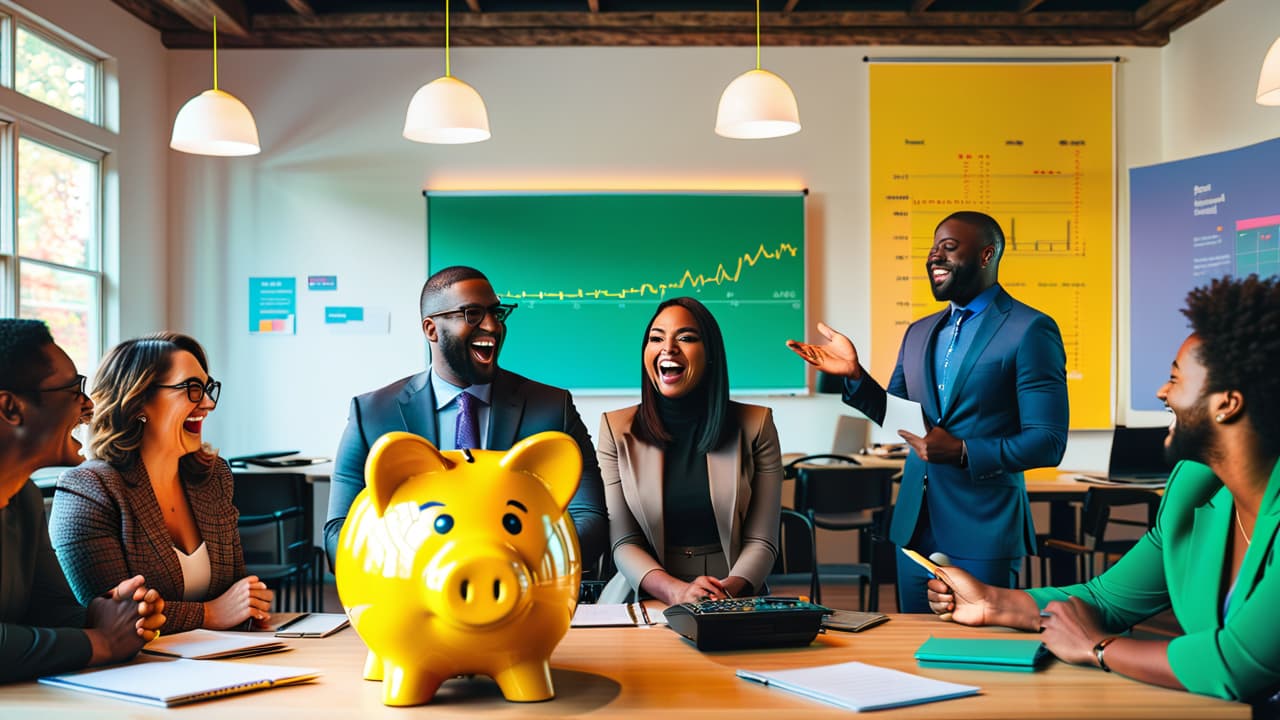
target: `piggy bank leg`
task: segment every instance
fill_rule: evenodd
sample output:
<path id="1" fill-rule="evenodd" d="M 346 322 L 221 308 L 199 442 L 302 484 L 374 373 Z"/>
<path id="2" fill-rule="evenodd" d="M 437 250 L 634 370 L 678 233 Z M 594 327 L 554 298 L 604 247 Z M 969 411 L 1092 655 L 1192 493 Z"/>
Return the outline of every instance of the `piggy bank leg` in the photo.
<path id="1" fill-rule="evenodd" d="M 440 686 L 448 677 L 443 674 L 434 673 L 418 668 L 405 667 L 388 661 L 383 664 L 384 670 L 383 703 L 389 706 L 407 706 L 424 704 L 430 701 Z"/>
<path id="2" fill-rule="evenodd" d="M 367 653 L 366 660 L 363 671 L 363 679 L 373 681 L 379 681 L 383 680 L 384 674 L 383 660 L 377 656 L 373 651 Z"/>
<path id="3" fill-rule="evenodd" d="M 514 702 L 534 702 L 548 700 L 554 697 L 549 665 L 545 658 L 536 660 L 520 660 L 510 667 L 494 675 L 494 679 L 507 700 Z"/>

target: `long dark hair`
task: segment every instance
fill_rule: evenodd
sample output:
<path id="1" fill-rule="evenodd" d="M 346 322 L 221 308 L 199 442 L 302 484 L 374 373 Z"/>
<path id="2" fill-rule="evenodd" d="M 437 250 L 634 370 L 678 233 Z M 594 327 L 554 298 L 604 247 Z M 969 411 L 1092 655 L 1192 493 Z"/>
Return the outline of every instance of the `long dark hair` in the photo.
<path id="1" fill-rule="evenodd" d="M 642 339 L 641 386 L 641 400 L 632 432 L 639 439 L 651 445 L 664 447 L 673 439 L 661 421 L 658 405 L 660 394 L 650 379 L 643 357 L 653 323 L 664 310 L 677 305 L 690 312 L 698 327 L 706 357 L 706 369 L 697 391 L 706 400 L 701 434 L 697 441 L 698 451 L 705 453 L 720 447 L 738 430 L 728 416 L 729 396 L 729 382 L 724 341 L 720 328 L 714 317 L 702 303 L 690 297 L 675 297 L 660 303 L 645 327 Z"/>

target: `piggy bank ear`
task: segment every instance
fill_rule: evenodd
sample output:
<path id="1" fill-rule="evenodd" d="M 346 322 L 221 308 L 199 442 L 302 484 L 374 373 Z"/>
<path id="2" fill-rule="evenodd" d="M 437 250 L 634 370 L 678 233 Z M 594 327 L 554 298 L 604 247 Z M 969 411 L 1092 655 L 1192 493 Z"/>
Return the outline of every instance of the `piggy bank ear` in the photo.
<path id="1" fill-rule="evenodd" d="M 559 432 L 542 432 L 524 439 L 510 449 L 498 464 L 503 468 L 511 471 L 528 473 L 538 478 L 549 490 L 558 508 L 563 513 L 579 486 L 582 463 L 581 452 L 576 442 L 569 435 Z"/>
<path id="2" fill-rule="evenodd" d="M 390 432 L 378 439 L 370 450 L 365 467 L 365 476 L 371 499 L 378 517 L 382 516 L 396 489 L 406 480 L 416 475 L 445 471 L 453 467 L 453 463 L 447 459 L 425 438 L 406 432 Z"/>

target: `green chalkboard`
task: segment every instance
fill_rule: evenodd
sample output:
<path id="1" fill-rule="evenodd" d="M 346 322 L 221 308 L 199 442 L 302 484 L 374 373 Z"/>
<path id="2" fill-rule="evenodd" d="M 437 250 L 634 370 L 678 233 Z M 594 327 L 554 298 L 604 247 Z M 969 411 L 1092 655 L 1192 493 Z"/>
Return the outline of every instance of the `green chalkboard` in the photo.
<path id="1" fill-rule="evenodd" d="M 457 264 L 474 266 L 488 275 L 500 299 L 520 305 L 508 322 L 508 336 L 501 355 L 501 366 L 543 382 L 591 394 L 638 393 L 641 376 L 641 346 L 651 314 L 663 299 L 687 294 L 705 303 L 722 327 L 727 347 L 731 385 L 735 393 L 794 393 L 806 390 L 806 366 L 784 346 L 785 339 L 805 337 L 804 193 L 528 193 L 426 192 L 429 272 Z"/>

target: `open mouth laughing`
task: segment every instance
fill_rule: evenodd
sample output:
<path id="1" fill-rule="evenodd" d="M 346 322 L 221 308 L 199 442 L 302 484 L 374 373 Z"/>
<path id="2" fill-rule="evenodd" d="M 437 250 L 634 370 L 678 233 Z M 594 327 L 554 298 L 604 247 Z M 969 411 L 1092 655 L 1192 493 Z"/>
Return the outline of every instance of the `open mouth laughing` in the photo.
<path id="1" fill-rule="evenodd" d="M 683 362 L 668 358 L 663 358 L 658 360 L 657 364 L 658 376 L 663 384 L 674 385 L 684 378 L 687 368 Z"/>
<path id="2" fill-rule="evenodd" d="M 469 344 L 470 350 L 472 357 L 478 364 L 486 366 L 492 364 L 496 356 L 497 348 L 497 341 L 492 337 L 485 336 L 474 339 Z"/>
<path id="3" fill-rule="evenodd" d="M 207 416 L 206 414 L 198 414 L 189 416 L 185 419 L 182 426 L 185 432 L 197 435 L 201 433 L 203 423 Z"/>

